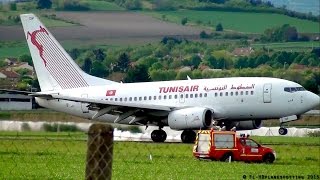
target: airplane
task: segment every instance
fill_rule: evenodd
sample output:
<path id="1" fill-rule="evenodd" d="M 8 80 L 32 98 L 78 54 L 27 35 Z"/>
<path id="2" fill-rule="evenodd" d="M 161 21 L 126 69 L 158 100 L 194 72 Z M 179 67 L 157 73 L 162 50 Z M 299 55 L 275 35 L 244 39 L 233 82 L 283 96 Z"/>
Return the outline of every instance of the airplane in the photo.
<path id="1" fill-rule="evenodd" d="M 128 83 L 120 83 L 92 76 L 82 71 L 79 67 L 47 29 L 34 14 L 22 14 L 20 16 L 26 38 L 40 86 L 41 92 L 32 93 L 36 101 L 40 106 L 88 119 L 95 121 L 124 124 L 128 125 L 155 126 L 160 128 L 151 132 L 151 139 L 155 142 L 164 142 L 168 134 L 162 129 L 165 125 L 175 130 L 182 130 L 181 139 L 183 143 L 194 142 L 196 134 L 194 130 L 211 128 L 215 125 L 227 130 L 233 129 L 240 130 L 247 130 L 260 128 L 262 120 L 279 119 L 280 123 L 279 134 L 283 135 L 287 134 L 287 129 L 282 126 L 285 123 L 299 119 L 300 115 L 319 105 L 320 97 L 304 88 L 300 84 L 290 81 L 281 79 L 264 77 L 235 77 L 229 78 L 193 79 L 169 81 Z"/>

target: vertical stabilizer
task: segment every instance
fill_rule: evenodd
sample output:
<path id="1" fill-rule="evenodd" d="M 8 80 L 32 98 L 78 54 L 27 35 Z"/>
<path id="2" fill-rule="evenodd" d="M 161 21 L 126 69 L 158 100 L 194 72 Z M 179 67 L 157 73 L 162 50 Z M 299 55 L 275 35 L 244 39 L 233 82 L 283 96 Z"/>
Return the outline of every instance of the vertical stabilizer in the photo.
<path id="1" fill-rule="evenodd" d="M 47 91 L 63 89 L 67 89 L 83 87 L 87 87 L 93 85 L 105 85 L 110 84 L 115 82 L 91 76 L 83 72 L 63 48 L 57 41 L 43 24 L 39 20 L 34 14 L 22 14 L 20 16 L 24 31 L 35 68 L 40 86 L 42 91 Z"/>

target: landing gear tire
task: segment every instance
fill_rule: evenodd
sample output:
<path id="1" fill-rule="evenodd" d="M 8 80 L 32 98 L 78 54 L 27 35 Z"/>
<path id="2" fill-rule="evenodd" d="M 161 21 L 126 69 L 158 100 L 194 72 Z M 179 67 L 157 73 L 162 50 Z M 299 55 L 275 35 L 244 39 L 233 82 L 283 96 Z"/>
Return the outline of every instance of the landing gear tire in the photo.
<path id="1" fill-rule="evenodd" d="M 183 143 L 194 143 L 194 142 L 196 138 L 196 133 L 192 130 L 184 130 L 181 135 L 181 139 Z"/>
<path id="2" fill-rule="evenodd" d="M 280 127 L 278 131 L 280 135 L 285 135 L 289 132 L 288 131 L 286 128 Z"/>
<path id="3" fill-rule="evenodd" d="M 166 132 L 163 130 L 154 130 L 151 134 L 151 139 L 155 142 L 164 142 L 166 140 L 167 136 Z"/>

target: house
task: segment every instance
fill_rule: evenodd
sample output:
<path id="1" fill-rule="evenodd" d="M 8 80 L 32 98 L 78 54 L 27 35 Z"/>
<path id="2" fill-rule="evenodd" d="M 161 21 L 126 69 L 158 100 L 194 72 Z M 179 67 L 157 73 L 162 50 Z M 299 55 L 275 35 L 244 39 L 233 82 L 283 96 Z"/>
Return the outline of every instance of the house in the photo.
<path id="1" fill-rule="evenodd" d="M 252 47 L 248 47 L 246 48 L 235 48 L 233 52 L 231 53 L 235 56 L 248 56 L 255 51 L 253 49 Z"/>
<path id="2" fill-rule="evenodd" d="M 10 58 L 7 58 L 4 60 L 8 65 L 9 66 L 13 65 L 17 63 L 18 63 L 18 59 L 17 58 L 13 58 L 9 57 Z"/>
<path id="3" fill-rule="evenodd" d="M 1 70 L 0 71 L 0 78 L 8 79 L 12 81 L 15 81 L 19 79 L 20 75 L 17 73 L 13 71 Z"/>

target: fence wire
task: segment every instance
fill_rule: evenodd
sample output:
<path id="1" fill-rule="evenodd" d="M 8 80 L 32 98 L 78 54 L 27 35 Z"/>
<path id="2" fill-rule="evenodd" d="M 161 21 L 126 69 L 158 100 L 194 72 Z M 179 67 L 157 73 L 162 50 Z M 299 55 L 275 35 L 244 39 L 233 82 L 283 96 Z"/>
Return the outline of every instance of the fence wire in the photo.
<path id="1" fill-rule="evenodd" d="M 230 163 L 215 161 L 200 161 L 193 156 L 193 149 L 194 144 L 184 144 L 179 142 L 163 143 L 152 143 L 149 138 L 139 137 L 133 137 L 129 140 L 123 141 L 121 136 L 115 136 L 111 138 L 117 140 L 112 143 L 105 143 L 111 135 L 101 136 L 101 133 L 93 134 L 89 132 L 61 132 L 57 133 L 49 132 L 0 132 L 0 179 L 99 179 L 100 175 L 104 175 L 102 179 L 133 179 L 243 179 L 244 177 L 265 175 L 268 176 L 302 176 L 306 179 L 312 177 L 315 179 L 320 179 L 320 138 L 316 137 L 300 137 L 296 138 L 288 137 L 251 137 L 258 142 L 273 148 L 276 152 L 277 156 L 274 164 L 270 165 L 255 163 L 234 162 Z M 103 160 L 108 158 L 110 161 Z"/>

